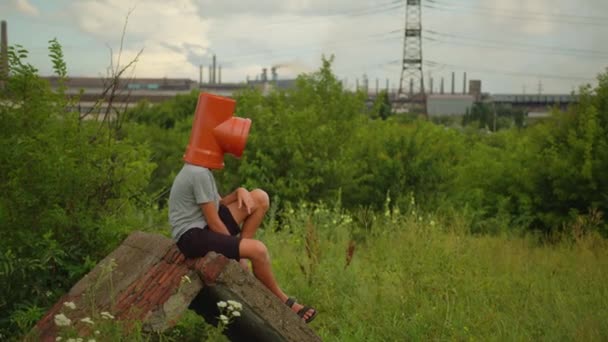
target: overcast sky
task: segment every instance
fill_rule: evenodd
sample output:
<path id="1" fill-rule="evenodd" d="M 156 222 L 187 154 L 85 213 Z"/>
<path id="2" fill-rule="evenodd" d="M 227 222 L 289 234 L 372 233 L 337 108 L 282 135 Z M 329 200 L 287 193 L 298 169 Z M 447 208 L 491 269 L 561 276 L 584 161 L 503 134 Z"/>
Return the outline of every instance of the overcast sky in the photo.
<path id="1" fill-rule="evenodd" d="M 0 19 L 8 21 L 10 44 L 21 44 L 31 52 L 30 60 L 45 76 L 52 72 L 46 49 L 49 40 L 55 37 L 63 44 L 70 76 L 103 76 L 112 57 L 116 63 L 125 18 L 130 11 L 121 62 L 127 61 L 143 48 L 143 52 L 134 72 L 137 77 L 183 77 L 199 80 L 199 65 L 203 64 L 205 81 L 213 52 L 222 68 L 222 82 L 240 82 L 260 74 L 262 68 L 279 64 L 279 78 L 291 78 L 300 73 L 318 69 L 323 54 L 335 56 L 334 73 L 351 87 L 366 74 L 370 81 L 370 87 L 375 88 L 376 78 L 383 88 L 388 78 L 392 87 L 398 87 L 403 55 L 403 30 L 405 22 L 405 0 L 389 0 L 138 0 L 0 0 Z M 424 73 L 426 78 L 433 77 L 436 91 L 443 76 L 448 90 L 452 71 L 456 72 L 456 90 L 462 91 L 462 74 L 466 70 L 468 79 L 481 79 L 485 93 L 568 93 L 583 83 L 594 83 L 595 76 L 608 68 L 608 0 L 422 0 Z"/>

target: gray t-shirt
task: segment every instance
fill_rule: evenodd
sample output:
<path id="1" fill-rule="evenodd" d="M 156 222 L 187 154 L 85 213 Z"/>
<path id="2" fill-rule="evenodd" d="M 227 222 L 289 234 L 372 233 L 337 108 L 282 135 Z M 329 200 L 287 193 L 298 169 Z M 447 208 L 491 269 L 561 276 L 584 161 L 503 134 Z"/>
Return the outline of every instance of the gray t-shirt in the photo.
<path id="1" fill-rule="evenodd" d="M 202 167 L 189 164 L 185 164 L 174 180 L 170 193 L 169 200 L 169 221 L 172 227 L 172 237 L 176 242 L 188 229 L 196 227 L 204 228 L 207 224 L 200 205 L 204 203 L 214 202 L 217 208 L 219 207 L 220 196 L 213 175 L 209 169 Z"/>

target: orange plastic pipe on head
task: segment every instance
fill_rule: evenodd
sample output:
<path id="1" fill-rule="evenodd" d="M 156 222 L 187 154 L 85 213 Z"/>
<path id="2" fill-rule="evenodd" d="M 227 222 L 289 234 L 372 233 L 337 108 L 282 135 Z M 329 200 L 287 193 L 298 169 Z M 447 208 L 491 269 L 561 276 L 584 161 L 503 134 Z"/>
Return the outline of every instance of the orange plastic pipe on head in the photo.
<path id="1" fill-rule="evenodd" d="M 224 165 L 224 154 L 229 153 L 240 158 L 245 147 L 251 125 L 251 120 L 232 116 L 237 102 L 232 99 L 205 93 L 200 93 L 198 101 L 190 138 L 183 160 L 188 163 L 212 169 L 222 169 Z"/>

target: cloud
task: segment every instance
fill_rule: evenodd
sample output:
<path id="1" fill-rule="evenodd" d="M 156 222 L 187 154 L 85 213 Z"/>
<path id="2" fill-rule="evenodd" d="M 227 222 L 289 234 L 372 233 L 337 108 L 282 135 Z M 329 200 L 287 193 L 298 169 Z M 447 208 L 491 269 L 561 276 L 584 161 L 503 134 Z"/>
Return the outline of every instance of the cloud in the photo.
<path id="1" fill-rule="evenodd" d="M 134 58 L 143 47 L 144 51 L 138 62 L 136 72 L 139 77 L 176 77 L 193 76 L 198 74 L 198 68 L 191 59 L 208 54 L 209 41 L 207 35 L 210 25 L 198 15 L 197 8 L 194 0 L 182 0 L 166 1 L 162 0 L 136 1 L 112 0 L 85 0 L 74 4 L 69 8 L 80 29 L 112 47 L 114 60 L 118 58 L 120 40 L 127 15 L 130 11 L 128 19 L 121 60 L 126 62 Z"/>
<path id="2" fill-rule="evenodd" d="M 36 17 L 40 15 L 40 12 L 37 7 L 33 5 L 27 0 L 4 0 L 2 4 L 0 4 L 0 11 L 4 13 L 9 13 L 15 12 L 19 13 L 24 14 L 31 17 Z"/>
<path id="3" fill-rule="evenodd" d="M 555 5 L 555 1 L 543 0 L 517 0 L 505 1 L 495 0 L 493 1 L 483 1 L 485 6 L 492 6 L 487 8 L 494 8 L 495 10 L 489 12 L 499 24 L 507 27 L 514 28 L 519 31 L 527 34 L 536 35 L 546 34 L 552 32 L 558 24 L 549 17 Z"/>
<path id="4" fill-rule="evenodd" d="M 33 5 L 27 0 L 16 0 L 16 6 L 19 11 L 27 15 L 34 16 L 39 16 L 40 12 L 39 12 L 38 8 Z"/>
<path id="5" fill-rule="evenodd" d="M 241 0 L 225 0 L 221 1 L 213 0 L 201 0 L 197 2 L 200 15 L 206 18 L 222 18 L 242 14 L 249 14 L 264 17 L 268 20 L 275 16 L 280 15 L 310 16 L 331 15 L 337 15 L 351 12 L 355 9 L 373 9 L 380 5 L 391 4 L 396 2 L 389 0 L 377 0 L 373 1 L 365 0 L 334 0 L 330 1 L 322 0 L 259 0 L 255 1 L 255 6 L 251 6 Z"/>
<path id="6" fill-rule="evenodd" d="M 394 87 L 398 87 L 403 51 L 403 24 L 404 4 L 388 0 L 367 1 L 363 0 L 259 0 L 252 6 L 236 0 L 148 0 L 72 0 L 64 11 L 84 33 L 112 46 L 116 57 L 125 16 L 133 8 L 126 34 L 122 62 L 133 58 L 141 48 L 145 49 L 137 66 L 137 77 L 187 77 L 198 80 L 199 65 L 203 65 L 206 79 L 212 54 L 216 54 L 224 82 L 243 81 L 248 74 L 252 79 L 265 68 L 281 64 L 289 65 L 278 70 L 280 78 L 292 77 L 318 68 L 322 54 L 335 54 L 334 70 L 340 79 L 348 78 L 351 85 L 366 73 L 372 85 L 378 77 L 382 87 L 388 77 Z M 469 71 L 469 79 L 478 78 L 491 87 L 490 91 L 519 91 L 524 83 L 529 84 L 528 89 L 533 89 L 538 80 L 533 74 L 588 76 L 602 62 L 579 56 L 561 56 L 548 50 L 534 49 L 535 45 L 594 50 L 604 50 L 602 43 L 608 27 L 570 25 L 558 20 L 570 12 L 583 16 L 597 16 L 602 5 L 608 7 L 600 0 L 586 0 L 587 7 L 563 0 L 554 3 L 548 0 L 511 1 L 491 0 L 441 0 L 452 5 L 453 10 L 423 8 L 423 29 L 444 33 L 433 42 L 423 41 L 424 59 L 439 62 L 435 67 L 425 67 L 425 75 L 432 72 L 438 86 L 440 77 L 449 78 L 452 71 Z M 579 81 L 547 80 L 545 89 L 570 90 L 570 85 Z M 529 78 L 500 73 L 500 70 L 531 74 Z M 529 13 L 536 13 L 550 20 L 534 20 Z"/>

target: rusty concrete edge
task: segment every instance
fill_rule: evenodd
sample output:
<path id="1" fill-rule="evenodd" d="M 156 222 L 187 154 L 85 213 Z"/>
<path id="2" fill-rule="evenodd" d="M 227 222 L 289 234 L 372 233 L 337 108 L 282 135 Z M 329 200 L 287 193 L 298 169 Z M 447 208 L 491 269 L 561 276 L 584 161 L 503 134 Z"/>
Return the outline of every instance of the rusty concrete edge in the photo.
<path id="1" fill-rule="evenodd" d="M 44 337 L 47 332 L 55 332 L 56 328 L 52 322 L 53 318 L 63 307 L 63 303 L 67 301 L 77 301 L 82 300 L 81 297 L 89 288 L 87 284 L 90 280 L 99 277 L 103 271 L 102 269 L 114 259 L 116 255 L 122 254 L 125 249 L 133 249 L 145 253 L 153 255 L 152 260 L 160 261 L 163 257 L 171 248 L 175 244 L 172 240 L 159 234 L 148 233 L 141 231 L 135 231 L 130 234 L 109 254 L 101 260 L 63 295 L 58 300 L 41 318 L 24 338 L 30 340 L 36 336 Z M 163 247 L 150 250 L 141 247 L 136 241 L 144 241 L 149 239 L 163 241 L 167 241 Z M 131 282 L 115 293 L 116 298 L 133 283 L 139 278 L 134 278 Z"/>
<path id="2" fill-rule="evenodd" d="M 247 274 L 235 260 L 225 266 L 224 271 L 218 276 L 214 287 L 221 291 L 223 289 L 232 295 L 240 298 L 244 304 L 251 308 L 261 320 L 267 323 L 268 327 L 272 327 L 273 330 L 281 332 L 281 336 L 285 338 L 289 341 L 299 341 L 299 334 L 307 335 L 308 341 L 322 341 L 311 327 L 306 324 L 289 308 L 283 303 L 268 289 L 256 278 L 251 274 Z M 242 277 L 248 283 L 250 288 L 255 288 L 255 290 L 265 294 L 265 300 L 271 301 L 268 303 L 257 300 L 255 296 L 245 296 L 245 293 L 233 290 L 239 288 L 239 279 Z M 271 305 L 272 311 L 282 319 L 280 321 L 276 321 L 268 317 L 261 316 L 253 307 L 262 307 L 266 304 Z"/>
<path id="3" fill-rule="evenodd" d="M 30 332 L 27 336 L 40 336 L 46 341 L 56 330 L 52 319 L 55 314 L 61 310 L 63 302 L 81 298 L 81 296 L 87 288 L 84 284 L 90 279 L 101 273 L 102 267 L 117 255 L 124 255 L 124 249 L 135 249 L 148 255 L 147 263 L 151 261 L 160 262 L 175 244 L 173 240 L 159 234 L 153 234 L 139 231 L 135 231 L 128 236 L 115 250 L 103 259 L 52 306 L 49 310 Z M 229 259 L 218 253 L 210 252 L 204 257 L 182 261 L 187 268 L 198 276 L 196 280 L 201 282 L 200 290 L 205 286 L 215 287 L 219 282 L 222 288 L 226 286 L 226 290 L 236 295 L 230 288 L 229 274 L 240 271 L 245 274 L 236 261 Z M 160 322 L 160 330 L 165 330 L 174 326 L 188 306 L 178 309 L 171 315 L 170 320 L 163 323 L 158 319 L 168 318 L 165 305 L 168 300 L 150 313 L 140 322 L 154 326 L 150 319 Z M 283 330 L 280 326 L 258 314 L 253 308 L 258 305 L 252 306 L 247 299 L 238 294 L 239 299 L 246 305 L 250 307 L 250 311 L 261 320 L 265 322 L 272 322 L 269 326 L 280 335 Z M 117 291 L 115 294 L 117 298 L 132 284 L 137 281 L 138 277 L 136 277 Z M 255 287 L 259 290 L 266 291 L 274 297 L 259 281 L 250 275 Z M 309 327 L 303 326 L 305 330 L 320 340 Z M 196 290 L 193 294 L 189 294 L 185 301 L 192 300 L 196 294 Z M 178 288 L 169 298 L 179 295 Z M 153 243 L 161 241 L 159 248 Z M 230 269 L 227 275 L 223 276 L 228 267 Z M 276 303 L 282 305 L 277 298 Z M 73 291 L 81 287 L 80 291 Z"/>

